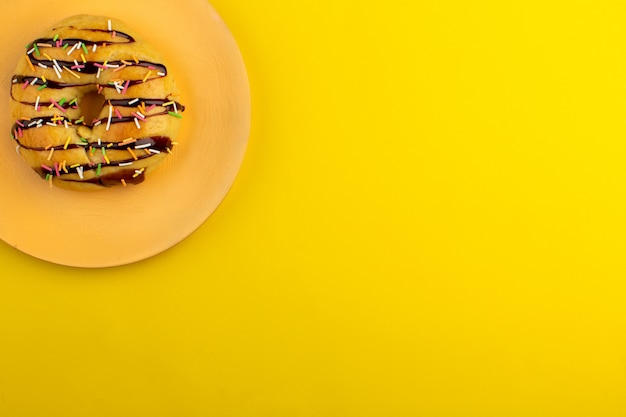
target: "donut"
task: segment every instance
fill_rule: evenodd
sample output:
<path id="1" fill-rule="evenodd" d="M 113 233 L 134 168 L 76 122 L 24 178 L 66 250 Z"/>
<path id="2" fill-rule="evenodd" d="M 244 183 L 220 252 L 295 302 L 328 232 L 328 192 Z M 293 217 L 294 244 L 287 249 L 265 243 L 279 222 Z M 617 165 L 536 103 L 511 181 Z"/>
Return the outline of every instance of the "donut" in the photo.
<path id="1" fill-rule="evenodd" d="M 156 168 L 172 152 L 180 127 L 185 106 L 179 102 L 179 89 L 159 53 L 121 21 L 102 16 L 78 15 L 62 20 L 41 37 L 28 44 L 11 79 L 10 96 L 11 117 L 14 122 L 11 133 L 18 154 L 42 178 L 59 187 L 74 190 L 95 190 L 118 185 L 125 186 L 143 182 L 148 172 Z"/>

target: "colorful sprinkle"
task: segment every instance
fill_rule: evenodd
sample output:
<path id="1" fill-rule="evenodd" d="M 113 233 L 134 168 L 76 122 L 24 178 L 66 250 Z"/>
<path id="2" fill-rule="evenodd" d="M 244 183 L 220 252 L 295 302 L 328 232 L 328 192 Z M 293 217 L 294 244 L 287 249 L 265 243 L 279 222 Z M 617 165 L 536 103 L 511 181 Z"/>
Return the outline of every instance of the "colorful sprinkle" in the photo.
<path id="1" fill-rule="evenodd" d="M 182 119 L 182 115 L 177 113 L 172 112 L 168 112 L 169 115 L 176 117 L 180 119 Z"/>

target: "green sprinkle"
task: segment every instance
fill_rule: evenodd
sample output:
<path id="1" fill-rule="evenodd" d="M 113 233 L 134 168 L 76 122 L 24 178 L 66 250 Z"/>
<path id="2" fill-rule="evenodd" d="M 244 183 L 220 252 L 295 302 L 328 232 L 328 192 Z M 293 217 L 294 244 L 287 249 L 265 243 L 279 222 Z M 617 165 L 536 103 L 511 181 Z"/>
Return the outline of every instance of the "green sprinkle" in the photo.
<path id="1" fill-rule="evenodd" d="M 81 137 L 80 140 L 81 141 L 84 143 L 88 143 L 88 139 L 84 138 Z"/>
<path id="2" fill-rule="evenodd" d="M 85 44 L 83 42 L 82 45 L 81 44 L 83 51 L 84 49 L 85 54 L 88 54 L 89 53 L 87 48 Z"/>
<path id="3" fill-rule="evenodd" d="M 25 49 L 27 50 L 31 49 L 31 45 L 32 46 L 29 42 L 29 44 L 27 44 Z"/>
<path id="4" fill-rule="evenodd" d="M 99 176 L 101 175 L 101 168 L 102 164 L 98 164 L 97 171 L 96 170 L 96 175 Z"/>
<path id="5" fill-rule="evenodd" d="M 37 88 L 38 91 L 40 91 L 46 88 L 47 88 L 47 84 L 44 84 Z"/>
<path id="6" fill-rule="evenodd" d="M 104 147 L 101 148 L 103 156 L 106 156 L 106 148 Z"/>
<path id="7" fill-rule="evenodd" d="M 35 52 L 37 56 L 41 56 L 38 46 L 35 44 L 33 44 L 35 51 Z"/>
<path id="8" fill-rule="evenodd" d="M 68 43 L 65 43 L 62 48 L 63 49 L 65 50 L 69 45 Z"/>
<path id="9" fill-rule="evenodd" d="M 66 101 L 66 100 L 67 99 L 63 98 L 57 103 L 62 106 Z"/>
<path id="10" fill-rule="evenodd" d="M 48 173 L 46 176 L 46 181 L 49 181 L 52 175 Z"/>
<path id="11" fill-rule="evenodd" d="M 174 112 L 168 112 L 169 115 L 176 117 L 180 119 L 182 119 L 182 115 L 179 114 Z"/>
<path id="12" fill-rule="evenodd" d="M 54 43 L 55 42 L 58 40 L 59 36 L 60 35 L 56 34 L 55 35 L 53 39 Z"/>

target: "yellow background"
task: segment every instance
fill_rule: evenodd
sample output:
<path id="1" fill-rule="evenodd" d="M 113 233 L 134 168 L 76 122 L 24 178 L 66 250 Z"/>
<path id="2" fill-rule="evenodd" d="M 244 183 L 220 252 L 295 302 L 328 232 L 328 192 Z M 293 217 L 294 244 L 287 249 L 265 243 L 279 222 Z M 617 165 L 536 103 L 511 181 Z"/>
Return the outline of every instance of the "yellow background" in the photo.
<path id="1" fill-rule="evenodd" d="M 355 416 L 626 416 L 626 5 L 620 1 L 480 1 L 214 0 L 213 4 L 237 38 L 249 72 L 253 103 L 253 122 L 248 152 L 238 179 L 223 204 L 195 234 L 166 253 L 134 265 L 104 270 L 82 270 L 50 265 L 0 244 L 0 415 L 4 417 L 145 416 Z"/>

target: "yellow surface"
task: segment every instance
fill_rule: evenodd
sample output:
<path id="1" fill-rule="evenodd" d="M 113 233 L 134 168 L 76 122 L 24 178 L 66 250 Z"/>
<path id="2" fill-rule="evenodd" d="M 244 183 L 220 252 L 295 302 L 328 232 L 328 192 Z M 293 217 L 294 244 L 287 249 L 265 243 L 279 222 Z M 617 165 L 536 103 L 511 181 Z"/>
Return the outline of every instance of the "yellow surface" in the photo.
<path id="1" fill-rule="evenodd" d="M 144 416 L 355 416 L 605 416 L 626 416 L 626 302 L 626 6 L 621 2 L 545 1 L 356 1 L 214 0 L 214 5 L 236 36 L 249 70 L 254 110 L 250 145 L 240 176 L 224 203 L 198 232 L 163 255 L 137 264 L 109 270 L 79 270 L 46 264 L 0 244 L 0 416 Z"/>

